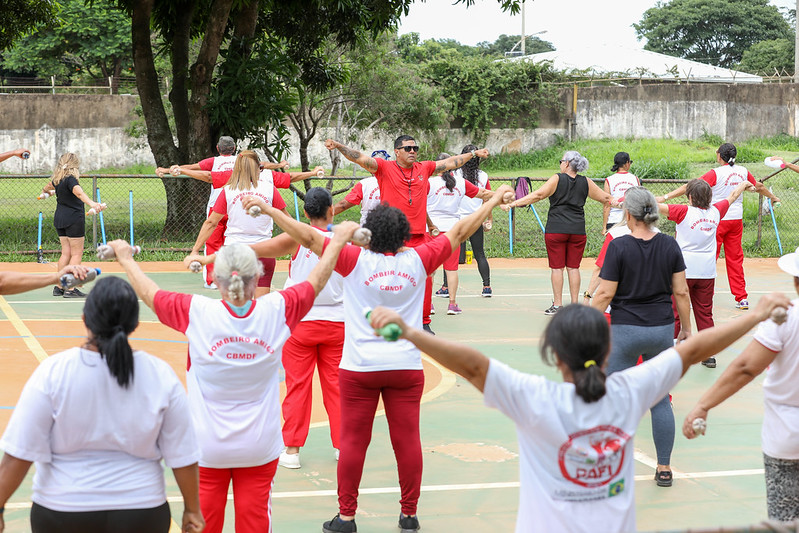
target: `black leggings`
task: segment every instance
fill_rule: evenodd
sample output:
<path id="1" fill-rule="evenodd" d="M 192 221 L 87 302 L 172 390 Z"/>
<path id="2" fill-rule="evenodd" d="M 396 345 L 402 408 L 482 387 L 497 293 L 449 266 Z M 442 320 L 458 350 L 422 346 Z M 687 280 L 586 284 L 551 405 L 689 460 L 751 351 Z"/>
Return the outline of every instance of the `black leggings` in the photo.
<path id="1" fill-rule="evenodd" d="M 484 231 L 482 225 L 468 238 L 472 248 L 474 258 L 477 262 L 478 268 L 484 287 L 490 287 L 490 268 L 484 250 Z M 460 255 L 459 264 L 465 263 L 466 247 L 465 241 L 460 248 Z M 444 286 L 447 286 L 446 271 L 444 277 Z"/>
<path id="2" fill-rule="evenodd" d="M 145 509 L 116 510 L 83 512 L 65 512 L 55 511 L 37 504 L 33 503 L 30 514 L 31 527 L 32 533 L 168 533 L 171 523 L 170 507 L 166 502 L 159 507 Z"/>

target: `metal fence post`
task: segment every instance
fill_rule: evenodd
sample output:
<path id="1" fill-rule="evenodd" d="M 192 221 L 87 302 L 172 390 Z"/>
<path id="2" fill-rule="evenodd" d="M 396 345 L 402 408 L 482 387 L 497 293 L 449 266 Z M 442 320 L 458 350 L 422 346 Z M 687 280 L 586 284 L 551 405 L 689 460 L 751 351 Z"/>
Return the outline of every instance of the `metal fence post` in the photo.
<path id="1" fill-rule="evenodd" d="M 92 219 L 92 234 L 93 248 L 96 250 L 98 246 L 97 233 L 97 218 L 95 215 Z M 97 177 L 92 175 L 92 198 L 97 202 Z"/>

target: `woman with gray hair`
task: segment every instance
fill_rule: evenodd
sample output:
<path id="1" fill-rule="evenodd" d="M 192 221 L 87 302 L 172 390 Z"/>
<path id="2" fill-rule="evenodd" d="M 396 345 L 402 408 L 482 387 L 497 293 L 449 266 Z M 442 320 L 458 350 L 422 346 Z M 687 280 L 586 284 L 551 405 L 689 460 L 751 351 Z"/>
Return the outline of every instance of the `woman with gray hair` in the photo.
<path id="1" fill-rule="evenodd" d="M 109 243 L 139 297 L 154 312 L 162 323 L 185 334 L 188 340 L 187 386 L 190 412 L 200 450 L 200 504 L 207 532 L 222 533 L 228 489 L 232 479 L 237 531 L 271 531 L 271 488 L 283 445 L 280 424 L 279 373 L 283 345 L 311 307 L 332 273 L 339 253 L 358 226 L 351 221 L 336 225 L 333 236 L 317 264 L 304 281 L 281 291 L 255 297 L 262 268 L 253 250 L 245 244 L 228 244 L 217 253 L 213 278 L 223 300 L 196 295 L 165 291 L 143 273 L 132 257 L 130 244 L 120 240 Z"/>
<path id="2" fill-rule="evenodd" d="M 543 312 L 549 316 L 556 314 L 562 306 L 562 294 L 564 279 L 563 272 L 565 267 L 568 274 L 571 303 L 577 303 L 581 281 L 579 269 L 586 243 L 586 237 L 584 205 L 588 197 L 603 204 L 618 206 L 612 195 L 599 188 L 593 181 L 578 173 L 586 170 L 590 163 L 578 151 L 567 151 L 559 162 L 561 170 L 546 181 L 544 186 L 502 208 L 526 206 L 547 198 L 551 199 L 545 231 L 545 239 L 553 292 L 553 304 Z"/>
<path id="3" fill-rule="evenodd" d="M 645 362 L 673 345 L 674 333 L 674 317 L 672 309 L 672 295 L 674 296 L 681 325 L 678 342 L 690 337 L 690 307 L 683 255 L 674 237 L 656 231 L 655 225 L 659 218 L 658 206 L 652 193 L 643 187 L 632 187 L 626 191 L 623 205 L 631 234 L 613 239 L 608 245 L 600 276 L 600 283 L 591 305 L 602 312 L 610 304 L 612 345 L 608 363 L 608 374 L 635 366 L 640 354 Z M 658 486 L 668 487 L 672 485 L 670 458 L 673 446 L 675 429 L 674 417 L 667 394 L 651 408 L 652 428 L 657 455 L 657 470 L 654 476 Z"/>

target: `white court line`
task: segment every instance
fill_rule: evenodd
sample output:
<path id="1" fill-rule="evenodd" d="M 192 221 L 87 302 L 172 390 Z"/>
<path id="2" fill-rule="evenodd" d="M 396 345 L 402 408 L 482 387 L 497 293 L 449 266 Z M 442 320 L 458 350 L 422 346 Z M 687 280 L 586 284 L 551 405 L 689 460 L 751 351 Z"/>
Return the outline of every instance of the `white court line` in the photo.
<path id="1" fill-rule="evenodd" d="M 421 492 L 440 492 L 480 490 L 515 489 L 520 487 L 520 482 L 497 482 L 495 483 L 453 484 L 439 485 L 429 485 L 421 487 Z M 748 469 L 744 470 L 715 471 L 688 473 L 675 473 L 674 478 L 679 479 L 703 479 L 725 477 L 764 475 L 764 469 Z M 287 499 L 321 497 L 336 497 L 338 492 L 334 489 L 327 490 L 272 492 L 272 499 Z M 400 487 L 379 487 L 375 488 L 359 488 L 359 494 L 400 494 Z M 17 503 L 6 503 L 5 508 L 9 510 L 28 509 L 32 506 L 30 502 L 19 502 Z M 636 481 L 644 481 L 653 479 L 650 474 L 634 476 Z M 167 502 L 178 503 L 183 501 L 181 496 L 172 496 L 167 498 Z M 233 500 L 233 495 L 228 493 L 228 500 Z"/>

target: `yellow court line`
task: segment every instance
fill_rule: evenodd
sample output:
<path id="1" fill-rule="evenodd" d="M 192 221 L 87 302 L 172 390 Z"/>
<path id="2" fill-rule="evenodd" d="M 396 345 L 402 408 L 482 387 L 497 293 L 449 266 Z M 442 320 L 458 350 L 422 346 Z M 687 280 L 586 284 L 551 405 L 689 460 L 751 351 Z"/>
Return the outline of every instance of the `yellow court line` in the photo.
<path id="1" fill-rule="evenodd" d="M 0 309 L 6 316 L 8 320 L 40 363 L 49 357 L 48 355 L 37 340 L 16 313 L 4 297 L 0 296 Z"/>

